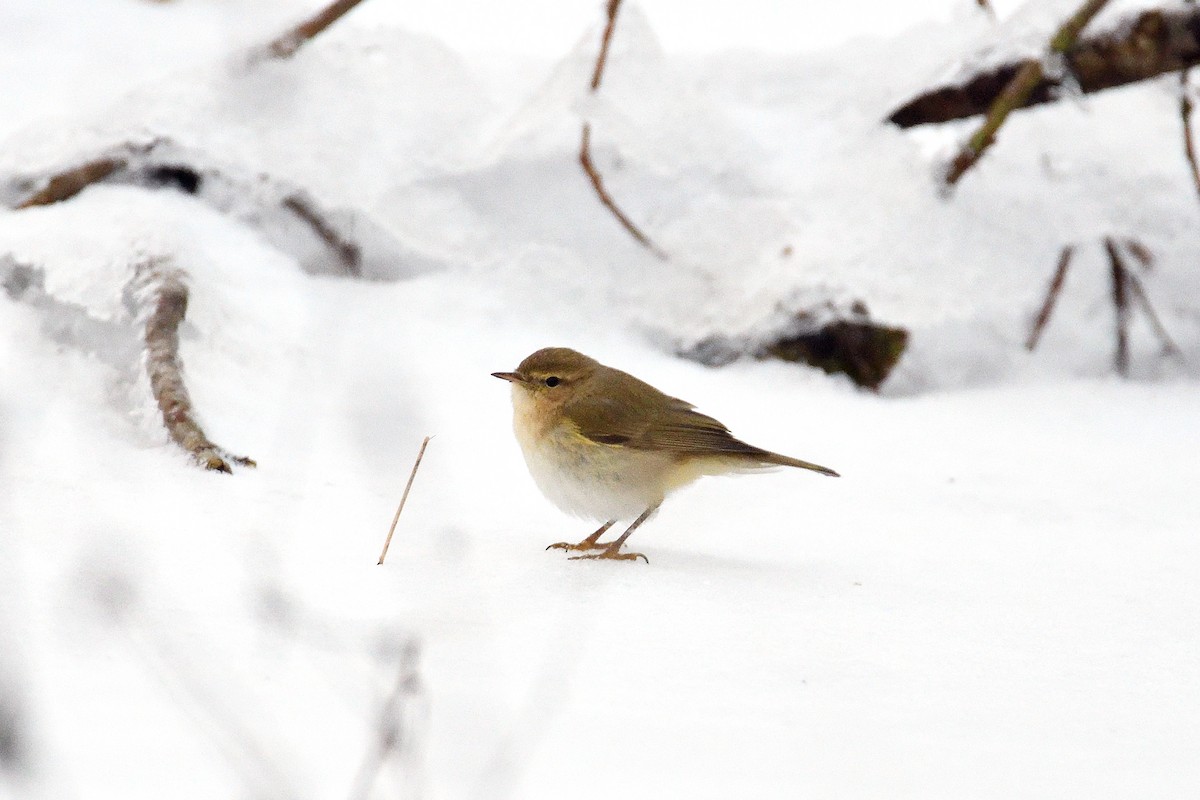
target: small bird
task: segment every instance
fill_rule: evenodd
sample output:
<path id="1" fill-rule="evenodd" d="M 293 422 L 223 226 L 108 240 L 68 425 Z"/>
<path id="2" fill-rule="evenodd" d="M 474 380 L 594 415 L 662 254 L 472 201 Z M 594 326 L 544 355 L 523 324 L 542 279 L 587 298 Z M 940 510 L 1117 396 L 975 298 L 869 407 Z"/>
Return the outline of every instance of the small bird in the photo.
<path id="1" fill-rule="evenodd" d="M 648 560 L 644 554 L 620 551 L 628 537 L 657 510 L 667 495 L 701 477 L 789 466 L 838 477 L 832 469 L 758 448 L 737 439 L 720 421 L 694 410 L 691 404 L 667 395 L 635 377 L 568 348 L 554 347 L 538 350 L 523 360 L 514 372 L 496 372 L 491 375 L 512 383 L 515 434 L 531 475 L 542 493 L 561 510 L 579 516 L 605 521 L 600 528 L 579 543 L 558 542 L 547 547 L 580 553 L 572 559 Z M 637 517 L 619 537 L 605 544 L 598 540 L 619 519 Z"/>

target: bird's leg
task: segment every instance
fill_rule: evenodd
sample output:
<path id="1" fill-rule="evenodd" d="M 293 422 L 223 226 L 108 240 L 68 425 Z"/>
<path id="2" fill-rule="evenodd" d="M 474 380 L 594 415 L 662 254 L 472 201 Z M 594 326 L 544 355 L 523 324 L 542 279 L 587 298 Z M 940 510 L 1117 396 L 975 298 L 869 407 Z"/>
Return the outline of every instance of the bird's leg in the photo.
<path id="1" fill-rule="evenodd" d="M 635 560 L 640 558 L 648 564 L 648 559 L 643 553 L 629 552 L 620 552 L 621 546 L 630 535 L 657 510 L 660 504 L 655 504 L 642 513 L 617 539 L 605 545 L 599 553 L 591 553 L 571 557 L 572 560 L 589 559 Z"/>
<path id="2" fill-rule="evenodd" d="M 547 546 L 546 549 L 562 549 L 570 551 L 585 551 L 607 547 L 607 545 L 598 544 L 599 539 L 611 526 L 615 524 L 616 519 L 608 521 L 592 534 L 582 541 L 574 544 L 566 542 L 559 542 Z"/>

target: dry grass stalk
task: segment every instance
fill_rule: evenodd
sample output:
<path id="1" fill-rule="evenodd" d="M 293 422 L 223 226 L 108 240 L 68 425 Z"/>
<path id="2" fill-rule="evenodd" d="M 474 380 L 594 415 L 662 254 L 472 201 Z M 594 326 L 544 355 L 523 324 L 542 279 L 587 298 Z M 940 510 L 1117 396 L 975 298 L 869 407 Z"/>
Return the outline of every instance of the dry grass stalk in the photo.
<path id="1" fill-rule="evenodd" d="M 386 557 L 393 535 L 415 479 L 416 474 L 428 444 L 433 436 L 426 436 L 420 447 L 389 530 L 382 551 L 376 565 L 382 565 Z"/>

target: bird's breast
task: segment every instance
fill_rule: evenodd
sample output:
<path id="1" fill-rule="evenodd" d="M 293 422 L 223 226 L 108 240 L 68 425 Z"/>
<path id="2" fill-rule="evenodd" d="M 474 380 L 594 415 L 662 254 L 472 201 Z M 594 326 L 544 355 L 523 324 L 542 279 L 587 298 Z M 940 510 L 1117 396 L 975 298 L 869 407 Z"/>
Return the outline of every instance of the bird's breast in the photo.
<path id="1" fill-rule="evenodd" d="M 645 509 L 662 501 L 671 481 L 672 464 L 660 455 L 632 450 L 625 447 L 601 444 L 584 437 L 577 428 L 561 415 L 547 415 L 525 391 L 518 388 L 514 392 L 514 430 L 530 473 L 542 493 L 561 510 L 579 516 L 601 520 L 628 518 L 642 513 Z"/>

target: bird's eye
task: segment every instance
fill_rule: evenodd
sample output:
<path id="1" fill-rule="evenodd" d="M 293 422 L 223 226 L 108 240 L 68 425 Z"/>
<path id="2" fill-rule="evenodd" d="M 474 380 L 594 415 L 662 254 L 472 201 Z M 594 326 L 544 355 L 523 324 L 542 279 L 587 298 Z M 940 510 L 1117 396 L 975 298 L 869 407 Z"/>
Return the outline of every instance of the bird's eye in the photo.
<path id="1" fill-rule="evenodd" d="M 545 386 L 553 388 L 561 383 L 560 378 L 556 376 L 549 376 L 544 381 Z"/>

